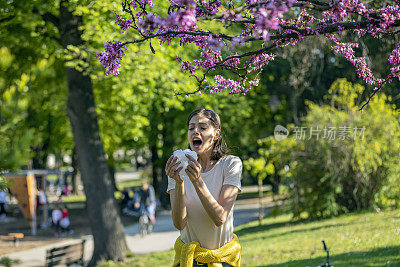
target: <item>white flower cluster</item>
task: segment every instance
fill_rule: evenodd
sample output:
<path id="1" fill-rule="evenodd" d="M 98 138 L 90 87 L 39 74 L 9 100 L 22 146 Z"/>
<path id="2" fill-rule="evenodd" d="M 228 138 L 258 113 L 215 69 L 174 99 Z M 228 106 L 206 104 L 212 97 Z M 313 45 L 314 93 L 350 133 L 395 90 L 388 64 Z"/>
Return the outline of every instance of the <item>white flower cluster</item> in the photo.
<path id="1" fill-rule="evenodd" d="M 178 150 L 174 151 L 173 155 L 176 157 L 178 157 L 178 161 L 180 161 L 180 165 L 176 168 L 178 168 L 181 166 L 183 166 L 179 173 L 181 179 L 184 180 L 185 177 L 189 178 L 188 177 L 185 171 L 188 166 L 189 162 L 188 164 L 189 159 L 184 155 L 187 154 L 191 156 L 195 159 L 196 159 L 197 161 L 198 157 L 196 152 L 189 149 L 184 149 L 186 150 Z"/>

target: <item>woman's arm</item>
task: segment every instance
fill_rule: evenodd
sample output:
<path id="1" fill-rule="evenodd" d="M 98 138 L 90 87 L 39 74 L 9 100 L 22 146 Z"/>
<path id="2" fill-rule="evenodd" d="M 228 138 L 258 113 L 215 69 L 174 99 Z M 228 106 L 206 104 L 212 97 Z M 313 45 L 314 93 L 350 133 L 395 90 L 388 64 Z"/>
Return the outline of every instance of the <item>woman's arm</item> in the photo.
<path id="1" fill-rule="evenodd" d="M 184 186 L 183 182 L 181 183 L 176 181 L 175 188 L 170 191 L 170 196 L 172 211 L 172 217 L 174 226 L 179 230 L 183 230 L 185 228 L 187 221 L 187 217 L 185 199 L 184 194 L 185 196 Z"/>
<path id="2" fill-rule="evenodd" d="M 149 196 L 151 204 L 155 204 L 156 203 L 156 199 L 154 187 L 151 185 L 150 184 L 148 189 L 149 191 Z"/>
<path id="3" fill-rule="evenodd" d="M 231 209 L 236 199 L 238 192 L 238 187 L 231 185 L 223 185 L 220 193 L 218 201 L 214 198 L 206 186 L 202 178 L 200 178 L 195 180 L 193 184 L 196 191 L 202 204 L 209 216 L 217 227 L 218 227 L 224 224 Z"/>
<path id="4" fill-rule="evenodd" d="M 212 196 L 204 182 L 200 174 L 201 172 L 201 165 L 191 156 L 186 154 L 190 161 L 188 166 L 185 171 L 188 175 L 200 199 L 203 206 L 210 217 L 216 226 L 218 227 L 225 223 L 227 217 L 236 199 L 237 195 L 240 189 L 234 185 L 226 184 L 222 186 L 218 201 Z"/>
<path id="5" fill-rule="evenodd" d="M 187 217 L 185 199 L 185 194 L 183 180 L 179 177 L 179 172 L 184 166 L 177 167 L 180 163 L 177 157 L 172 156 L 167 160 L 165 171 L 168 176 L 175 180 L 175 188 L 169 191 L 172 210 L 172 217 L 174 226 L 179 230 L 183 230 L 186 227 Z"/>

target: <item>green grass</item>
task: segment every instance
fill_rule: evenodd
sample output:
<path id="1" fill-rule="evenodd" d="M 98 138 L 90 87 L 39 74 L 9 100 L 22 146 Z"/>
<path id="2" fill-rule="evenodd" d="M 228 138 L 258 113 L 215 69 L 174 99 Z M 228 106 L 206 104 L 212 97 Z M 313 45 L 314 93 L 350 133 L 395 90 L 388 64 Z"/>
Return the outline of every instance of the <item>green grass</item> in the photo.
<path id="1" fill-rule="evenodd" d="M 258 191 L 256 192 L 247 192 L 241 193 L 237 195 L 237 200 L 248 199 L 252 199 L 257 198 L 259 197 L 259 193 Z M 272 196 L 273 195 L 272 191 L 266 190 L 264 190 L 263 193 L 263 197 L 270 196 Z"/>
<path id="2" fill-rule="evenodd" d="M 326 260 L 326 254 L 320 241 L 325 240 L 331 254 L 331 265 L 336 266 L 400 266 L 400 210 L 395 210 L 378 213 L 372 212 L 353 213 L 335 218 L 309 222 L 290 222 L 291 216 L 287 214 L 280 215 L 274 218 L 265 218 L 261 226 L 255 221 L 235 228 L 235 232 L 238 236 L 242 247 L 242 266 L 272 266 L 276 267 L 291 266 L 315 266 L 324 264 Z M 171 250 L 160 253 L 153 253 L 143 256 L 133 256 L 128 263 L 117 265 L 110 263 L 106 266 L 170 266 L 175 253 Z"/>
<path id="3" fill-rule="evenodd" d="M 275 218 L 264 219 L 262 227 L 254 222 L 236 228 L 234 232 L 238 235 L 243 248 L 243 266 L 317 266 L 325 263 L 326 255 L 322 245 L 322 239 L 326 242 L 331 254 L 331 263 L 335 266 L 400 266 L 400 210 L 377 213 L 367 212 L 346 215 L 331 219 L 309 222 L 290 223 L 290 215 L 282 215 Z"/>
<path id="4" fill-rule="evenodd" d="M 64 203 L 76 203 L 85 202 L 86 200 L 86 196 L 84 195 L 69 195 L 67 196 L 62 196 L 62 199 Z"/>
<path id="5" fill-rule="evenodd" d="M 141 186 L 142 179 L 137 179 L 133 180 L 128 180 L 121 182 L 117 183 L 117 185 L 118 189 L 122 191 L 124 188 L 128 188 L 137 187 Z"/>
<path id="6" fill-rule="evenodd" d="M 145 180 L 149 181 L 151 179 L 149 178 L 145 179 L 142 179 L 128 180 L 121 182 L 117 183 L 117 185 L 118 189 L 122 191 L 125 188 L 140 187 L 141 185 L 142 180 Z M 82 202 L 82 203 L 86 201 L 86 199 L 85 195 L 71 195 L 67 196 L 63 196 L 62 198 L 64 203 L 77 203 Z M 258 198 L 258 192 L 250 192 L 246 193 L 243 193 L 239 194 L 237 198 L 238 200 L 245 199 Z M 115 192 L 115 197 L 117 200 L 121 200 L 123 195 L 119 192 Z M 272 191 L 264 191 L 264 192 L 263 196 L 272 195 Z"/>
<path id="7" fill-rule="evenodd" d="M 70 195 L 66 196 L 62 196 L 62 198 L 63 202 L 68 204 L 69 203 L 84 203 L 86 200 L 86 196 L 84 195 Z M 114 192 L 114 195 L 115 197 L 118 201 L 122 199 L 122 193 L 120 192 Z"/>
<path id="8" fill-rule="evenodd" d="M 128 188 L 137 187 L 141 186 L 141 183 L 142 179 L 136 179 L 134 180 L 129 180 L 118 183 L 117 182 L 117 186 L 119 190 L 123 190 L 124 188 Z M 86 196 L 84 195 L 69 195 L 67 196 L 63 196 L 62 198 L 64 203 L 82 203 L 86 201 Z M 118 200 L 122 199 L 122 194 L 119 192 L 115 192 L 115 198 Z"/>
<path id="9" fill-rule="evenodd" d="M 21 261 L 18 259 L 11 259 L 5 256 L 4 256 L 0 258 L 0 266 L 10 267 L 20 263 Z"/>

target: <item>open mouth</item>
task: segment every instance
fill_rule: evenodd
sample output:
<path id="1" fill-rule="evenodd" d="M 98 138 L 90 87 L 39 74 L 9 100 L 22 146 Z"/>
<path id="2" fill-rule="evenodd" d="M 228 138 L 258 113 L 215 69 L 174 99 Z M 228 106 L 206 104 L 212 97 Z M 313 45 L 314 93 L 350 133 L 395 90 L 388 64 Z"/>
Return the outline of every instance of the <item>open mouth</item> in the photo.
<path id="1" fill-rule="evenodd" d="M 199 148 L 201 146 L 202 142 L 202 140 L 195 138 L 193 141 L 193 147 L 195 148 Z"/>

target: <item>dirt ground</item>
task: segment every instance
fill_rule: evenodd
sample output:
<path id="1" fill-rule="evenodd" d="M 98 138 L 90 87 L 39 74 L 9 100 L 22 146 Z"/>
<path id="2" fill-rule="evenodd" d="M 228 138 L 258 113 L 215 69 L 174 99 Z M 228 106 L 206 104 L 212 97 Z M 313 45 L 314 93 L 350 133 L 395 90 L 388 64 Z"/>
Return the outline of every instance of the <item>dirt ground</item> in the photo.
<path id="1" fill-rule="evenodd" d="M 82 236 L 91 234 L 88 217 L 86 214 L 86 209 L 69 209 L 69 216 L 71 223 L 71 229 L 73 229 L 73 234 L 67 237 L 55 237 L 54 232 L 54 228 L 50 227 L 46 229 L 38 229 L 36 237 L 31 235 L 31 230 L 29 225 L 22 215 L 18 214 L 9 214 L 8 218 L 12 220 L 8 222 L 0 222 L 0 256 L 4 254 L 30 249 L 35 247 L 47 245 L 72 238 L 77 238 Z M 8 233 L 24 233 L 24 238 L 19 243 L 18 247 L 14 247 L 13 240 L 8 235 Z M 121 216 L 124 226 L 131 225 L 137 221 L 134 217 L 126 216 Z"/>

